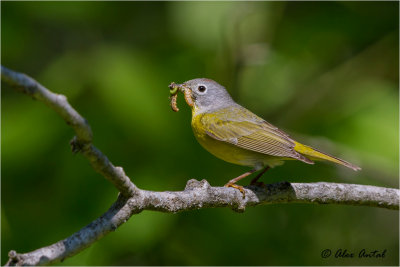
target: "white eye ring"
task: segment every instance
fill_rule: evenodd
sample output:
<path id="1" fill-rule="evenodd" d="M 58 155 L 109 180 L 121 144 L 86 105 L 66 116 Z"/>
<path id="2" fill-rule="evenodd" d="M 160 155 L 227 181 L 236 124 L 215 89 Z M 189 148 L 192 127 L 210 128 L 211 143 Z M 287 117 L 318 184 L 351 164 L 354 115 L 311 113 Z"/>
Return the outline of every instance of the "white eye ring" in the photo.
<path id="1" fill-rule="evenodd" d="M 204 95 L 207 91 L 207 87 L 203 85 L 199 85 L 197 88 L 197 92 L 202 95 L 203 93 Z"/>

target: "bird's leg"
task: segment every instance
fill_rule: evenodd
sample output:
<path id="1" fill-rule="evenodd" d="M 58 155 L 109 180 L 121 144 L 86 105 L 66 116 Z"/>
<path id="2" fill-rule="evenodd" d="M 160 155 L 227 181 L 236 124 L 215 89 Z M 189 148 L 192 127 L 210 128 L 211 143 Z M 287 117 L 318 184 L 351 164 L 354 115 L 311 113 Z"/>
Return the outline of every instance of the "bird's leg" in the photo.
<path id="1" fill-rule="evenodd" d="M 253 178 L 250 184 L 253 185 L 260 186 L 264 186 L 266 185 L 262 182 L 258 182 L 258 179 L 261 178 L 261 177 L 264 173 L 270 169 L 270 166 L 266 166 L 254 179 Z"/>
<path id="2" fill-rule="evenodd" d="M 235 184 L 235 183 L 244 178 L 250 175 L 256 171 L 257 171 L 257 169 L 253 169 L 231 180 L 226 184 L 225 183 L 225 187 L 232 187 L 237 189 L 243 194 L 243 198 L 245 198 L 245 192 L 243 187 L 239 185 Z"/>

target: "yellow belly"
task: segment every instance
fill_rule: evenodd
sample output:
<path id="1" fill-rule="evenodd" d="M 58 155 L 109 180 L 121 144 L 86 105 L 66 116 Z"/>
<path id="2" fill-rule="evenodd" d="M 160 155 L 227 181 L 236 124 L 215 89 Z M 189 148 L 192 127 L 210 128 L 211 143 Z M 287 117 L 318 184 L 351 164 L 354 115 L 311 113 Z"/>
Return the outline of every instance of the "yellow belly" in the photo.
<path id="1" fill-rule="evenodd" d="M 254 167 L 260 169 L 264 166 L 271 166 L 271 167 L 283 164 L 283 158 L 272 156 L 267 155 L 238 147 L 232 144 L 222 141 L 217 140 L 213 138 L 206 134 L 205 128 L 202 124 L 199 116 L 193 115 L 192 120 L 192 128 L 195 136 L 199 143 L 209 152 L 215 156 L 227 162 L 239 165 Z"/>

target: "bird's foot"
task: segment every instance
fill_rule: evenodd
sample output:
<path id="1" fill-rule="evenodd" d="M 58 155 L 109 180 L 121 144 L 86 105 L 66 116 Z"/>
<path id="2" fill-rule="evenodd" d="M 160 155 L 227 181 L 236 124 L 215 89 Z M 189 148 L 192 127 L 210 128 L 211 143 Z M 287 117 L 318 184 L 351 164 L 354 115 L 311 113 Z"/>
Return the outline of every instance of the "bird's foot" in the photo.
<path id="1" fill-rule="evenodd" d="M 261 178 L 261 177 L 264 173 L 270 169 L 270 167 L 268 166 L 266 166 L 261 173 L 258 174 L 255 178 L 251 180 L 250 185 L 252 185 L 262 187 L 266 187 L 266 185 L 262 182 L 258 182 L 258 179 Z"/>
<path id="2" fill-rule="evenodd" d="M 263 182 L 255 181 L 253 183 L 253 181 L 249 184 L 253 186 L 261 187 L 265 188 L 266 186 L 267 185 Z"/>
<path id="3" fill-rule="evenodd" d="M 245 197 L 245 192 L 244 187 L 233 183 L 229 183 L 229 182 L 223 186 L 227 187 L 231 187 L 239 190 L 242 194 L 243 196 L 243 200 Z"/>
<path id="4" fill-rule="evenodd" d="M 255 178 L 251 180 L 250 185 L 256 186 L 259 187 L 266 187 L 265 183 L 263 182 L 258 181 L 258 179 L 261 177 L 259 176 L 255 177 Z"/>

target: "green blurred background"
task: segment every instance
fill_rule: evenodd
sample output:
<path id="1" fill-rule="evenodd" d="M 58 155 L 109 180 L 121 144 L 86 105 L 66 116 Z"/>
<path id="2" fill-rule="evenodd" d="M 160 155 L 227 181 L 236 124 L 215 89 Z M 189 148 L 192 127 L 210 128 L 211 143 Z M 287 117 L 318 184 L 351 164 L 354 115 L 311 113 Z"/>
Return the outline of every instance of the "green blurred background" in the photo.
<path id="1" fill-rule="evenodd" d="M 364 169 L 357 173 L 343 167 L 322 163 L 311 166 L 300 162 L 289 162 L 268 172 L 263 181 L 317 182 L 321 181 L 398 187 L 398 125 L 399 49 L 398 2 L 79 2 L 1 2 L 1 49 L 2 65 L 26 73 L 55 92 L 65 94 L 73 106 L 89 121 L 94 133 L 94 144 L 105 153 L 115 165 L 121 166 L 138 187 L 149 190 L 182 190 L 189 178 L 206 179 L 214 186 L 220 186 L 248 169 L 221 161 L 207 152 L 195 141 L 190 126 L 191 112 L 180 95 L 178 102 L 181 112 L 170 111 L 167 84 L 202 77 L 211 78 L 224 85 L 238 102 L 291 134 L 294 138 L 360 165 Z M 65 260 L 64 265 L 399 265 L 399 212 L 376 208 L 328 205 L 282 204 L 249 208 L 241 215 L 226 208 L 210 209 L 171 214 L 146 211 L 133 217 L 118 229 L 76 256 Z M 2 84 L 1 142 L 2 156 L 1 264 L 6 263 L 8 251 L 28 252 L 67 237 L 105 212 L 117 197 L 116 189 L 92 169 L 82 154 L 72 155 L 68 142 L 75 134 L 55 113 L 44 105 L 14 91 Z M 321 251 L 343 249 L 356 253 L 363 248 L 371 251 L 388 249 L 384 259 L 353 259 L 321 258 Z"/>

